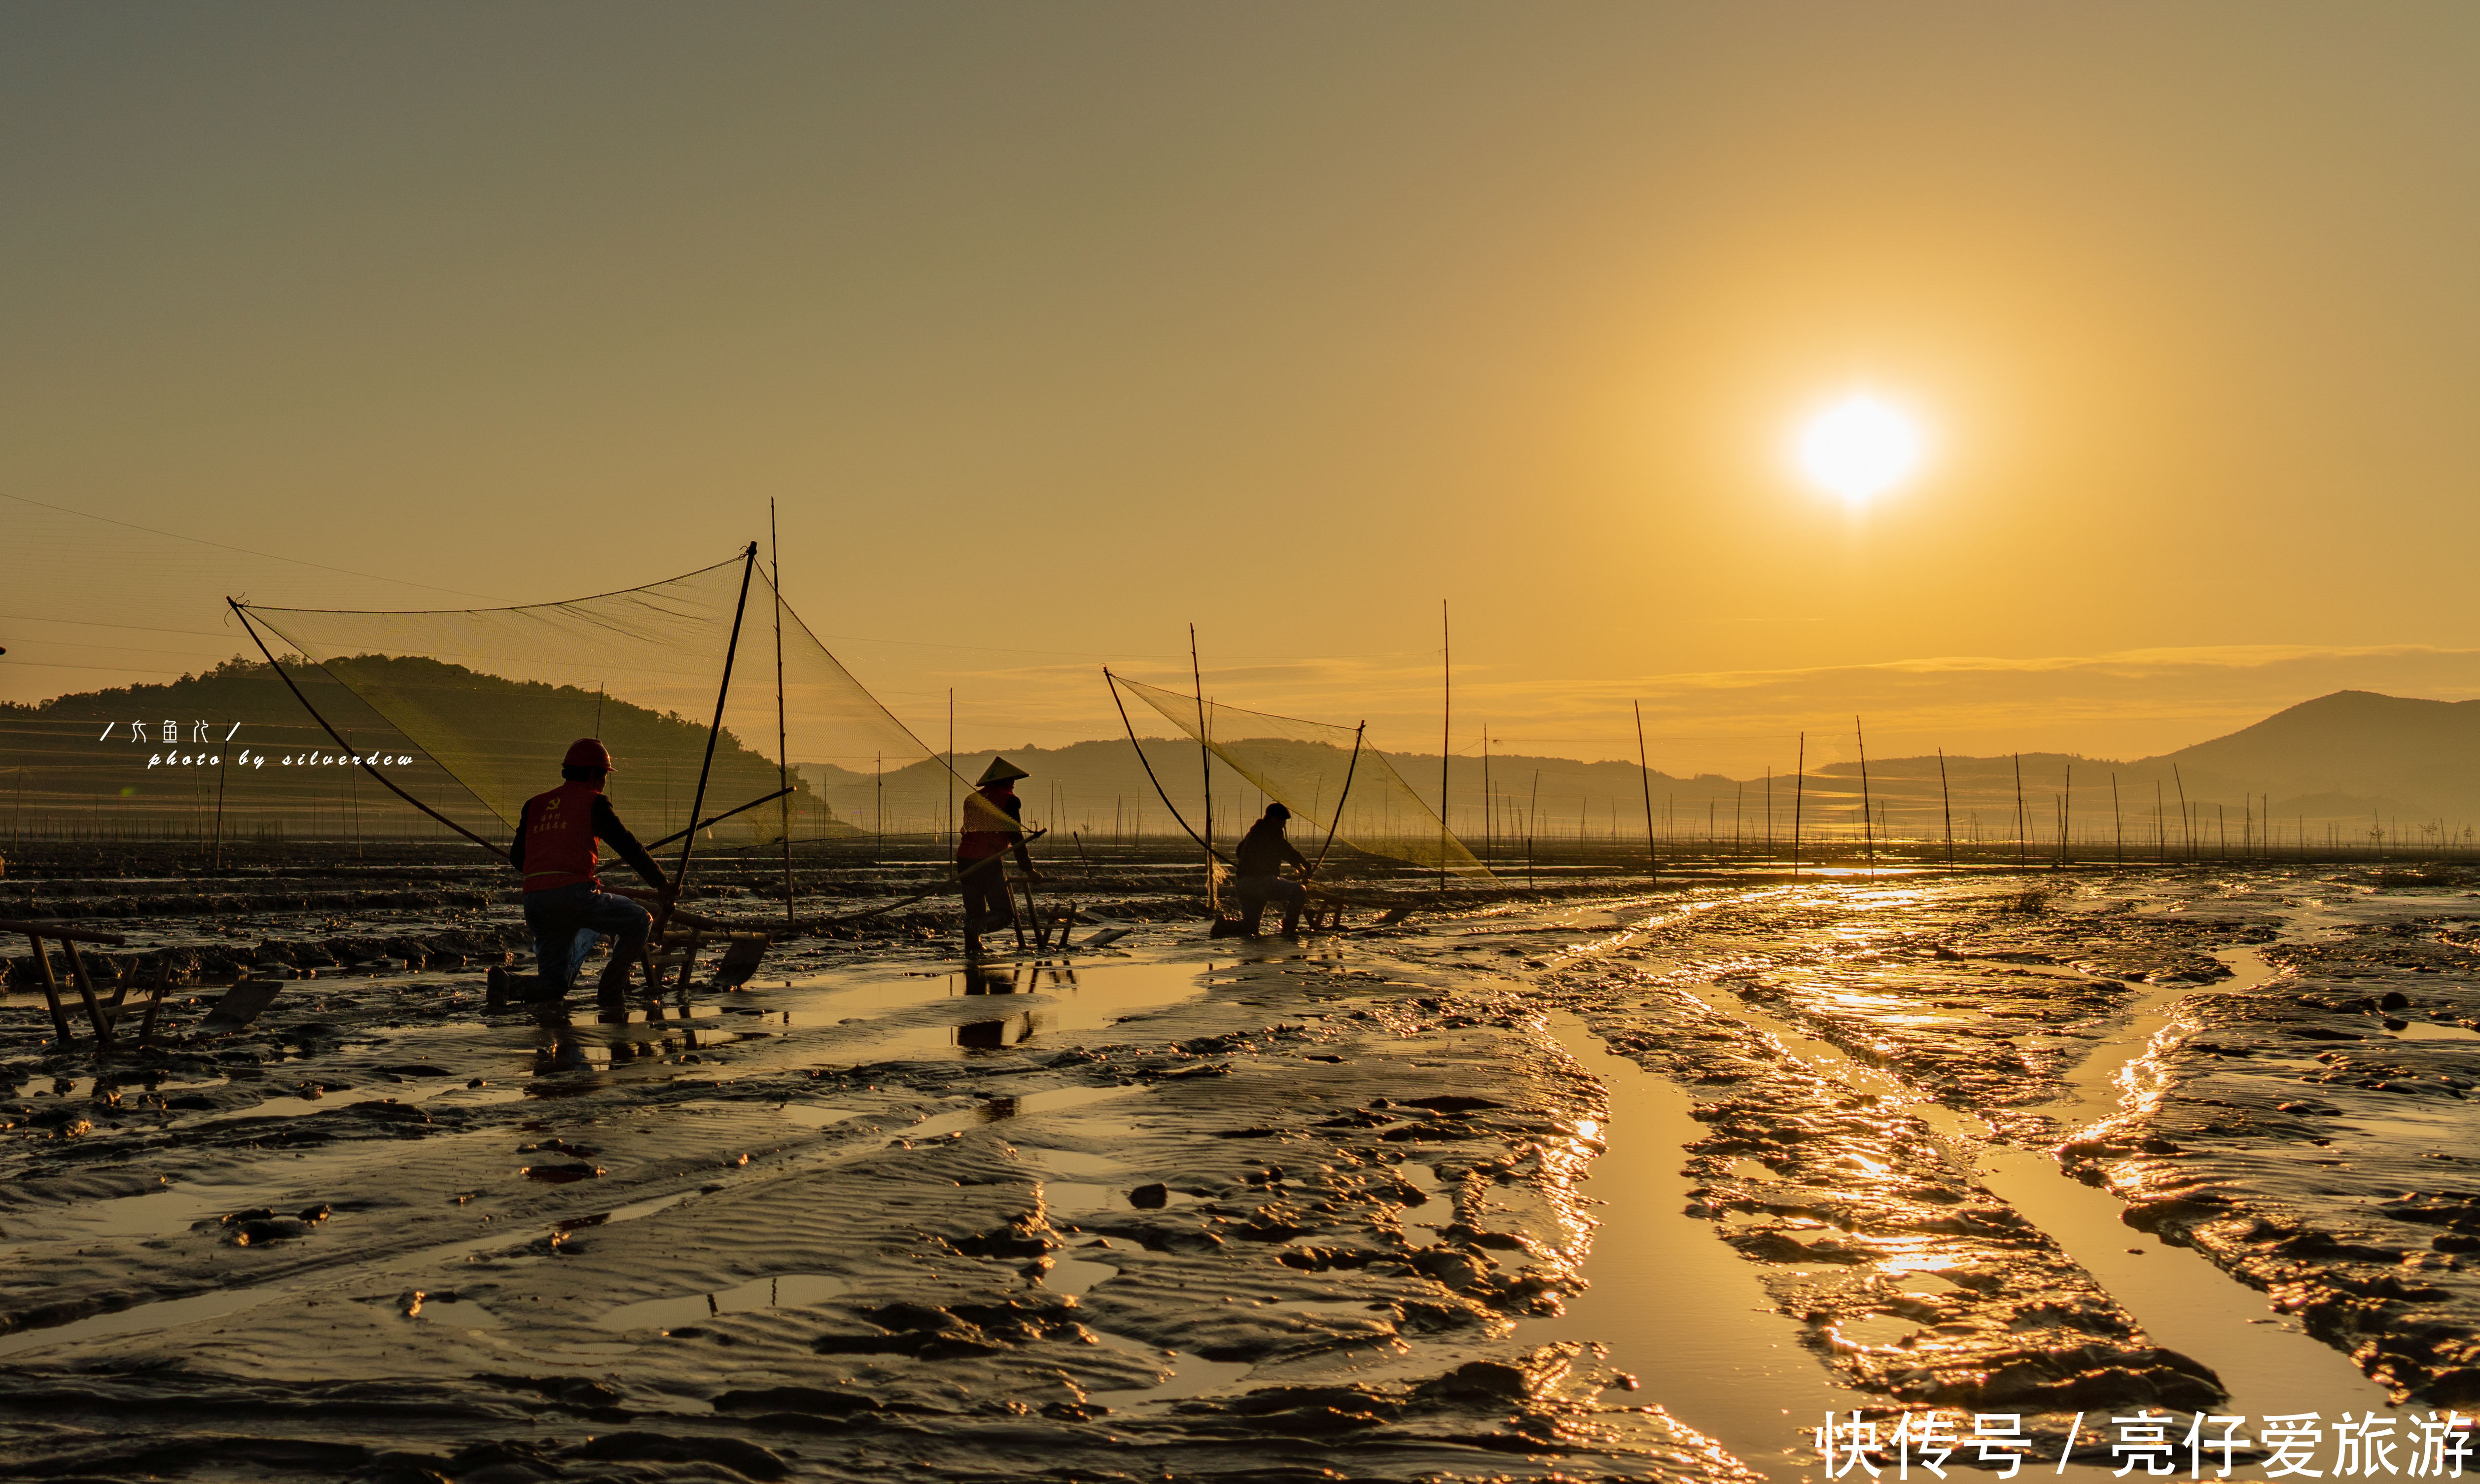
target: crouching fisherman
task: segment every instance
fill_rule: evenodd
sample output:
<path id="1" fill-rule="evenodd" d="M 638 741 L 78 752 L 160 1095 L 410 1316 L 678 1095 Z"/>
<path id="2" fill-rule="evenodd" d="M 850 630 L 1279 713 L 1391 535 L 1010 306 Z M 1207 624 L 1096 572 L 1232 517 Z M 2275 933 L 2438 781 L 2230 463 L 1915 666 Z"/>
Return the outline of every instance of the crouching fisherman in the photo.
<path id="1" fill-rule="evenodd" d="M 652 925 L 648 911 L 633 900 L 600 891 L 598 839 L 607 844 L 659 893 L 671 889 L 662 868 L 618 818 L 603 788 L 613 764 L 604 744 L 589 738 L 573 743 L 562 760 L 562 785 L 527 800 L 509 853 L 510 863 L 524 874 L 525 916 L 536 943 L 538 976 L 530 985 L 494 967 L 489 976 L 488 1004 L 555 1002 L 564 998 L 585 958 L 600 938 L 612 938 L 611 957 L 603 974 L 602 988 L 612 993 L 627 985 L 631 963 L 642 954 Z"/>
<path id="2" fill-rule="evenodd" d="M 1264 910 L 1269 901 L 1280 901 L 1284 910 L 1282 934 L 1296 937 L 1307 894 L 1303 883 L 1283 880 L 1279 873 L 1288 864 L 1305 880 L 1312 869 L 1309 862 L 1287 841 L 1284 832 L 1291 812 L 1284 805 L 1273 802 L 1241 840 L 1234 853 L 1235 873 L 1234 891 L 1244 911 L 1244 934 L 1253 937 L 1259 934 Z"/>

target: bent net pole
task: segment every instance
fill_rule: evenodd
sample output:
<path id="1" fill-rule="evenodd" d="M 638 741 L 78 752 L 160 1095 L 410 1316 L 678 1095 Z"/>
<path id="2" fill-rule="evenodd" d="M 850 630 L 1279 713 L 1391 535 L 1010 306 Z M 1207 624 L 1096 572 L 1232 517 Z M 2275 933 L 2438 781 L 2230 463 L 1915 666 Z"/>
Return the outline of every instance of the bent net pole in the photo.
<path id="1" fill-rule="evenodd" d="M 758 545 L 753 540 L 746 549 L 739 591 L 717 690 L 712 720 L 708 733 L 705 755 L 689 814 L 692 823 L 683 837 L 680 857 L 673 879 L 655 916 L 650 942 L 659 944 L 674 905 L 685 888 L 698 832 L 697 826 L 712 768 L 716 745 L 723 732 L 725 712 L 750 582 L 756 571 Z M 660 986 L 650 982 L 650 991 Z M 683 984 L 687 983 L 685 966 Z"/>
<path id="2" fill-rule="evenodd" d="M 355 757 L 357 765 L 386 788 L 423 813 L 443 824 L 505 861 L 507 852 L 418 799 L 361 758 L 307 698 L 276 659 L 239 601 L 227 597 L 228 603 L 266 656 L 270 666 L 303 707 L 348 756 Z"/>
<path id="3" fill-rule="evenodd" d="M 1124 704 L 1120 701 L 1119 686 L 1125 682 L 1111 674 L 1106 665 L 1103 672 L 1131 744 L 1158 796 L 1184 832 L 1206 852 L 1210 859 L 1227 864 L 1189 825 L 1164 788 L 1133 729 Z"/>
<path id="4" fill-rule="evenodd" d="M 1349 797 L 1353 777 L 1356 769 L 1365 732 L 1365 720 L 1356 726 L 1353 753 L 1345 777 L 1342 793 L 1338 797 L 1334 815 L 1318 857 L 1307 872 L 1307 879 L 1313 880 L 1330 853 L 1341 822 L 1345 804 Z"/>
<path id="5" fill-rule="evenodd" d="M 882 801 L 889 818 L 939 812 L 953 773 L 815 637 L 743 547 L 724 562 L 633 588 L 555 601 L 493 608 L 415 611 L 317 610 L 237 603 L 268 647 L 287 645 L 448 774 L 472 800 L 432 799 L 423 808 L 471 839 L 516 827 L 525 801 L 557 780 L 556 762 L 574 739 L 599 737 L 615 756 L 606 792 L 641 837 L 677 841 L 685 829 L 716 830 L 698 850 L 771 847 L 793 827 L 820 842 L 860 838 Z M 727 658 L 736 659 L 734 627 L 757 601 L 775 604 L 782 620 L 782 686 L 717 685 Z M 688 813 L 701 778 L 718 808 Z M 299 688 L 341 722 L 330 702 L 305 679 Z M 763 809 L 737 806 L 781 798 L 788 806 Z"/>
<path id="6" fill-rule="evenodd" d="M 1365 854 L 1481 882 L 1495 879 L 1404 779 L 1384 752 L 1366 744 L 1361 731 L 1330 724 L 1244 710 L 1113 675 L 1114 687 L 1145 702 L 1164 718 L 1297 817 L 1314 820 L 1333 811 L 1332 835 Z"/>

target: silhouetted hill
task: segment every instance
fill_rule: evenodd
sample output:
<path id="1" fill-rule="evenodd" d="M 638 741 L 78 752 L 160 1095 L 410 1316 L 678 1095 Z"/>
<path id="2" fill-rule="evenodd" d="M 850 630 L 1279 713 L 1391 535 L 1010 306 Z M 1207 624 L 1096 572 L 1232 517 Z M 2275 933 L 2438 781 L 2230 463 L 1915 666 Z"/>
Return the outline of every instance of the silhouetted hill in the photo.
<path id="1" fill-rule="evenodd" d="M 213 832 L 220 790 L 226 835 L 277 828 L 290 834 L 427 833 L 436 828 L 353 766 L 334 761 L 341 751 L 268 664 L 236 659 L 182 679 L 64 696 L 37 705 L 0 704 L 0 811 L 13 831 L 67 829 L 190 835 Z M 708 730 L 706 725 L 575 688 L 514 681 L 426 657 L 355 656 L 355 675 L 385 685 L 407 715 L 421 715 L 455 752 L 452 761 L 508 814 L 525 796 L 557 784 L 559 755 L 579 734 L 600 734 L 622 761 L 609 788 L 615 804 L 645 839 L 684 826 Z M 351 692 L 307 662 L 286 667 L 303 692 L 358 753 L 388 757 L 382 770 L 408 792 L 488 838 L 504 841 L 507 829 L 417 740 L 407 738 Z M 717 748 L 707 814 L 776 789 L 776 764 L 727 732 Z M 803 836 L 834 828 L 803 790 Z M 770 806 L 728 826 L 736 835 L 777 813 Z"/>
<path id="2" fill-rule="evenodd" d="M 2191 787 L 2220 794 L 2241 789 L 2272 793 L 2277 818 L 2295 803 L 2303 813 L 2358 814 L 2467 817 L 2480 812 L 2480 781 L 2473 765 L 2480 756 L 2480 701 L 2451 702 L 2395 697 L 2362 691 L 2340 691 L 2295 705 L 2234 733 L 2146 760 L 2136 766 L 2177 766 Z"/>

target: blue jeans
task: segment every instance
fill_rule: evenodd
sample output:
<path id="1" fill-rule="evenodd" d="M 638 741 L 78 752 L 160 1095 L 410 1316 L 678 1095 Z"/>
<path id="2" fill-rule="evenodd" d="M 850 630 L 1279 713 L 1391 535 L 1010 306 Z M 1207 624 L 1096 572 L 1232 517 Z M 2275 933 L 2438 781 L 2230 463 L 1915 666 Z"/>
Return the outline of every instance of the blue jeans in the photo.
<path id="1" fill-rule="evenodd" d="M 631 899 L 596 891 L 592 883 L 581 883 L 526 894 L 524 915 L 535 940 L 539 978 L 536 998 L 558 999 L 566 994 L 583 961 L 598 941 L 607 936 L 614 938 L 613 955 L 622 961 L 633 959 L 643 949 L 652 927 L 651 915 Z"/>

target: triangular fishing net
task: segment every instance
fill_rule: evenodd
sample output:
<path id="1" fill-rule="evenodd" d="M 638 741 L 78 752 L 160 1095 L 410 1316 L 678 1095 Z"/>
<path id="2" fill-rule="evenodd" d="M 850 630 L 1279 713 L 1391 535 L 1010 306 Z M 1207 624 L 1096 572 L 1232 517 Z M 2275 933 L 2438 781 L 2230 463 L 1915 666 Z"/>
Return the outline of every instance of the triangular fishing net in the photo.
<path id="1" fill-rule="evenodd" d="M 1485 866 L 1446 828 L 1429 805 L 1405 780 L 1389 759 L 1350 728 L 1245 710 L 1113 676 L 1110 681 L 1144 702 L 1260 790 L 1292 810 L 1294 846 L 1314 858 L 1331 828 L 1335 839 L 1367 854 L 1482 880 L 1493 879 Z"/>
<path id="2" fill-rule="evenodd" d="M 799 764 L 823 764 L 859 774 L 924 765 L 944 779 L 947 767 L 844 669 L 777 595 L 763 567 L 743 556 L 647 586 L 565 601 L 501 608 L 400 612 L 314 610 L 238 604 L 245 616 L 317 664 L 435 760 L 504 826 L 513 829 L 525 799 L 558 784 L 561 754 L 578 737 L 600 737 L 615 757 L 607 791 L 623 820 L 648 842 L 687 828 L 737 611 L 742 623 L 702 815 L 710 819 L 779 790 L 778 682 L 779 619 L 783 747 L 794 766 L 789 810 L 768 802 L 714 826 L 711 843 L 753 845 L 781 839 L 787 812 L 796 841 L 856 834 L 869 830 L 857 799 L 841 799 L 799 771 Z"/>

